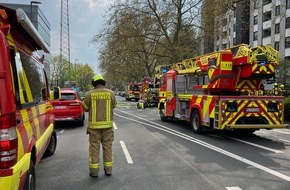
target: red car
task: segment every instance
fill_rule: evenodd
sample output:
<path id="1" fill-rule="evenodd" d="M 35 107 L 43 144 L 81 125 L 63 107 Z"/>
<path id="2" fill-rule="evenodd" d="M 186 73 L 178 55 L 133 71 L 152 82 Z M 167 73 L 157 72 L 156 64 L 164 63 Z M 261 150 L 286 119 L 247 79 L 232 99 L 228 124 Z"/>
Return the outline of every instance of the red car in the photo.
<path id="1" fill-rule="evenodd" d="M 52 101 L 53 107 L 54 107 L 54 111 L 55 121 L 58 122 L 63 122 L 68 121 L 73 122 L 71 121 L 76 121 L 82 126 L 84 125 L 85 115 L 83 108 L 82 109 L 81 99 L 77 91 L 74 90 L 69 88 L 62 88 L 61 91 L 61 99 Z"/>

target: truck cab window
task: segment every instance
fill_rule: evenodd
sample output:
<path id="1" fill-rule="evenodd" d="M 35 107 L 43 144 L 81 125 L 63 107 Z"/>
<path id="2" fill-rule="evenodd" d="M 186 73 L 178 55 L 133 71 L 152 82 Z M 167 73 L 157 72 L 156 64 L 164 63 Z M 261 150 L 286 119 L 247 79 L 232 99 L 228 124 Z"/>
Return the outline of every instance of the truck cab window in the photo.
<path id="1" fill-rule="evenodd" d="M 44 91 L 46 90 L 45 81 L 45 77 L 41 67 L 38 62 L 31 57 L 21 52 L 15 54 L 16 69 L 17 71 L 18 81 L 20 96 L 20 100 L 21 104 L 30 103 L 36 103 L 44 101 L 46 98 L 46 94 Z"/>

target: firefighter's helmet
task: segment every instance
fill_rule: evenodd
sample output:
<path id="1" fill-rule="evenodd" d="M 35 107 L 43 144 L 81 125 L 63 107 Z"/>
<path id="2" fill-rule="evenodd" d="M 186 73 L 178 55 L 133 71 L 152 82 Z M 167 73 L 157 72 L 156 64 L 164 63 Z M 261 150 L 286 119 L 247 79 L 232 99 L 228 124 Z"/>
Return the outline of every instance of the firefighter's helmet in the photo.
<path id="1" fill-rule="evenodd" d="M 280 86 L 281 89 L 284 89 L 284 85 L 282 83 Z"/>
<path id="2" fill-rule="evenodd" d="M 276 83 L 274 83 L 274 87 L 277 87 L 279 85 Z"/>
<path id="3" fill-rule="evenodd" d="M 106 83 L 106 82 L 103 77 L 102 75 L 95 75 L 92 79 L 92 84 L 94 87 L 98 84 L 100 84 L 105 85 Z"/>
<path id="4" fill-rule="evenodd" d="M 99 75 L 95 75 L 92 80 L 92 82 L 94 82 L 98 80 L 104 80 L 103 76 Z"/>

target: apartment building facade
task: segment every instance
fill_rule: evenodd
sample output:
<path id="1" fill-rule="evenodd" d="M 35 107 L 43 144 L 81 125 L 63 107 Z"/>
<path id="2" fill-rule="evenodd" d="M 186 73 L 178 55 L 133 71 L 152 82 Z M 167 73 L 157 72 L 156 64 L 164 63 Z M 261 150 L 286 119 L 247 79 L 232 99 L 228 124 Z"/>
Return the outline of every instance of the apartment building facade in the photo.
<path id="1" fill-rule="evenodd" d="M 218 50 L 242 43 L 248 44 L 254 47 L 260 45 L 265 45 L 269 44 L 280 52 L 281 59 L 290 59 L 290 0 L 246 0 L 236 4 L 224 14 L 218 23 L 215 28 L 215 41 L 214 50 Z"/>
<path id="2" fill-rule="evenodd" d="M 250 30 L 250 43 L 254 46 L 265 44 L 270 44 L 277 50 L 279 50 L 281 58 L 290 59 L 290 0 L 256 0 L 251 7 L 251 15 Z"/>

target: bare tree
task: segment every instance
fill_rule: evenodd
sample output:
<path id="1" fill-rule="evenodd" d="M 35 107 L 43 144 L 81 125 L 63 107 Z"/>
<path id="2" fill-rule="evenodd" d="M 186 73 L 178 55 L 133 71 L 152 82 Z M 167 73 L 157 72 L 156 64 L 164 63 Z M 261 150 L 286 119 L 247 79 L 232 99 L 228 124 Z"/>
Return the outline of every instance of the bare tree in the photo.
<path id="1" fill-rule="evenodd" d="M 186 58 L 193 57 L 198 53 L 197 28 L 200 22 L 199 9 L 202 0 L 173 0 L 169 1 L 157 0 L 130 0 L 123 2 L 114 4 L 111 8 L 109 14 L 109 18 L 105 28 L 100 34 L 96 35 L 92 42 L 97 43 L 101 42 L 102 45 L 100 58 L 101 62 L 100 66 L 103 72 L 113 72 L 125 81 L 140 81 L 145 76 L 152 77 L 154 70 L 157 65 L 167 64 L 168 65 Z"/>

